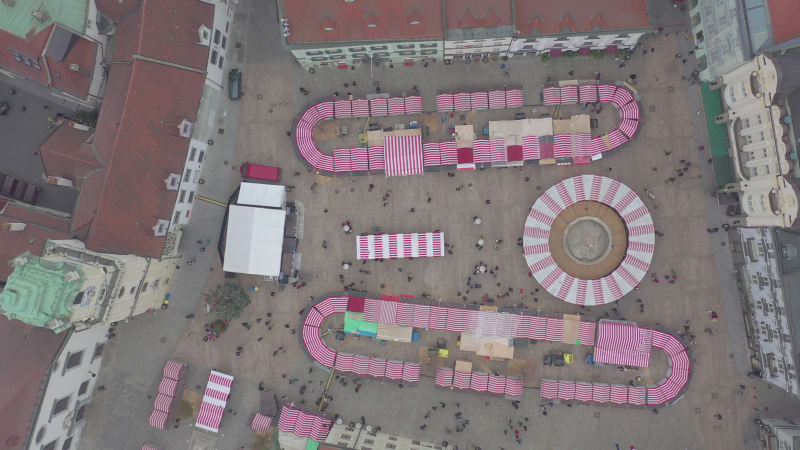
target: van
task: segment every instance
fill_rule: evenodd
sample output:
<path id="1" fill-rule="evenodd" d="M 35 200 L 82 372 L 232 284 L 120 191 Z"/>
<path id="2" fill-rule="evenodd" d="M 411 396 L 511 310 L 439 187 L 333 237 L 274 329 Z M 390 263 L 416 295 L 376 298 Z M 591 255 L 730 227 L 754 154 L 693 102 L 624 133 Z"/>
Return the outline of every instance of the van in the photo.
<path id="1" fill-rule="evenodd" d="M 242 74 L 239 69 L 232 69 L 229 74 L 228 78 L 229 88 L 229 96 L 231 100 L 239 100 L 242 95 L 242 89 L 241 82 Z"/>
<path id="2" fill-rule="evenodd" d="M 248 163 L 246 162 L 240 166 L 240 174 L 246 179 L 251 179 L 274 182 L 279 182 L 281 170 L 279 167 L 258 164 Z"/>

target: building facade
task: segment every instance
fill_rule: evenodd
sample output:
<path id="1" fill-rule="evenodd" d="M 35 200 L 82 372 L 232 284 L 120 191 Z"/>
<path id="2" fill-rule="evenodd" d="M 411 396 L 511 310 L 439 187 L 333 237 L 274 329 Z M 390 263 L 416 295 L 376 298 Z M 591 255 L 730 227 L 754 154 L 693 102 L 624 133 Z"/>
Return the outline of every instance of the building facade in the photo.
<path id="1" fill-rule="evenodd" d="M 54 358 L 49 376 L 46 383 L 32 430 L 32 435 L 28 449 L 79 449 L 80 435 L 86 420 L 86 413 L 95 392 L 95 378 L 101 367 L 104 345 L 106 341 L 107 325 L 97 324 L 81 331 L 63 331 L 69 333 L 64 346 Z"/>
<path id="2" fill-rule="evenodd" d="M 452 446 L 423 441 L 416 439 L 394 435 L 379 431 L 374 431 L 371 426 L 364 427 L 359 423 L 344 424 L 339 421 L 332 426 L 325 442 L 326 446 L 333 448 L 372 450 L 393 449 L 400 450 L 450 450 Z"/>
<path id="3" fill-rule="evenodd" d="M 75 0 L 67 2 L 59 2 L 35 0 L 10 0 L 0 2 L 0 73 L 13 80 L 31 81 L 49 88 L 50 100 L 76 108 L 96 108 L 101 101 L 105 78 L 103 58 L 108 34 L 114 27 L 98 13 L 94 0 Z"/>
<path id="4" fill-rule="evenodd" d="M 346 69 L 356 64 L 381 62 L 412 64 L 420 60 L 485 61 L 514 56 L 538 55 L 548 53 L 558 57 L 563 51 L 587 54 L 593 50 L 613 52 L 634 47 L 651 28 L 647 0 L 605 0 L 588 5 L 580 0 L 563 0 L 559 2 L 545 2 L 530 0 L 439 0 L 431 2 L 407 2 L 403 4 L 373 1 L 346 2 L 324 2 L 306 0 L 293 2 L 282 1 L 279 14 L 283 32 L 283 43 L 303 68 L 336 67 Z"/>
<path id="5" fill-rule="evenodd" d="M 14 269 L 0 297 L 0 312 L 10 319 L 16 319 L 34 326 L 48 328 L 58 332 L 74 327 L 79 331 L 100 323 L 111 323 L 128 319 L 147 312 L 159 310 L 167 298 L 169 283 L 175 269 L 176 261 L 169 258 L 155 259 L 129 255 L 102 254 L 86 250 L 82 242 L 77 240 L 47 241 L 41 258 L 28 253 L 19 256 L 10 262 Z"/>
<path id="6" fill-rule="evenodd" d="M 747 226 L 771 226 L 790 227 L 796 218 L 798 209 L 796 190 L 786 179 L 792 167 L 790 160 L 791 146 L 785 109 L 777 104 L 781 74 L 771 58 L 760 55 L 747 63 L 724 75 L 719 83 L 713 84 L 714 88 L 721 89 L 725 113 L 716 118 L 717 123 L 726 125 L 729 144 L 729 152 L 736 181 L 723 187 L 719 192 L 734 193 L 738 196 L 740 209 L 737 219 Z"/>
<path id="7" fill-rule="evenodd" d="M 798 235 L 765 227 L 754 228 L 738 227 L 733 232 L 731 249 L 744 313 L 753 374 L 778 387 L 796 395 L 800 393 L 797 365 L 798 340 L 794 322 L 800 305 L 795 305 L 797 297 L 792 297 L 792 284 L 797 275 L 793 274 L 793 267 L 800 264 L 800 251 Z"/>
<path id="8" fill-rule="evenodd" d="M 756 420 L 759 430 L 759 434 L 761 450 L 795 450 L 800 448 L 800 426 L 781 419 L 767 418 L 761 418 Z"/>
<path id="9" fill-rule="evenodd" d="M 279 20 L 283 31 L 282 42 L 284 48 L 292 53 L 298 63 L 305 69 L 328 67 L 348 68 L 354 65 L 368 63 L 412 64 L 425 59 L 440 60 L 443 54 L 442 1 L 432 1 L 381 2 L 376 0 L 333 2 L 324 2 L 312 0 L 290 1 L 279 0 Z"/>

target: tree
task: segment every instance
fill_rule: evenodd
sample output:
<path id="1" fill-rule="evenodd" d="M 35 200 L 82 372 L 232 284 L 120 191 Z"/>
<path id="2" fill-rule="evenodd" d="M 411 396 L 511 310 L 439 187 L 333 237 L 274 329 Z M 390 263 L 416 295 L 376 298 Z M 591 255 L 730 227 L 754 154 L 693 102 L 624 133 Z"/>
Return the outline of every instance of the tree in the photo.
<path id="1" fill-rule="evenodd" d="M 218 285 L 213 295 L 207 301 L 210 307 L 210 311 L 218 316 L 227 323 L 238 317 L 241 313 L 250 303 L 250 297 L 243 288 L 231 282 Z"/>

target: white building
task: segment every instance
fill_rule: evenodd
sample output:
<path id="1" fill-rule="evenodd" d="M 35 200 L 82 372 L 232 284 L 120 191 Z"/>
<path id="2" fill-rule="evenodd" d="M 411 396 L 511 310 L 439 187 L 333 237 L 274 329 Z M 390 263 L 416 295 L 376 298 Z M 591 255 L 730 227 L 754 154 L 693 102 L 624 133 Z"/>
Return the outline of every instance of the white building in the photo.
<path id="1" fill-rule="evenodd" d="M 507 56 L 514 32 L 514 22 L 512 0 L 479 3 L 462 0 L 450 0 L 445 2 L 445 26 L 444 57 L 445 61 L 452 60 L 479 58 L 494 59 Z"/>
<path id="2" fill-rule="evenodd" d="M 792 287 L 798 274 L 793 273 L 800 264 L 800 237 L 795 233 L 763 227 L 757 228 L 738 227 L 735 235 L 738 241 L 733 241 L 731 247 L 737 274 L 737 280 L 745 314 L 745 321 L 751 353 L 752 372 L 768 382 L 796 395 L 800 393 L 796 357 L 796 344 L 798 337 L 795 333 L 795 321 L 800 319 L 795 299 L 797 294 Z"/>
<path id="3" fill-rule="evenodd" d="M 715 83 L 714 88 L 721 89 L 726 112 L 716 118 L 716 122 L 727 126 L 729 150 L 736 181 L 723 187 L 720 191 L 738 194 L 741 210 L 741 221 L 747 226 L 771 226 L 790 227 L 797 217 L 798 207 L 796 191 L 784 178 L 790 171 L 792 166 L 789 160 L 791 149 L 789 142 L 789 127 L 783 120 L 785 113 L 776 101 L 779 90 L 780 73 L 772 59 L 763 54 L 722 76 L 721 83 Z"/>
<path id="4" fill-rule="evenodd" d="M 106 341 L 107 325 L 99 324 L 81 331 L 69 330 L 56 334 L 44 328 L 33 328 L 21 322 L 0 317 L 0 333 L 3 343 L 0 347 L 0 354 L 7 369 L 2 371 L 3 399 L 0 415 L 3 419 L 0 425 L 0 437 L 7 447 L 36 450 L 62 450 L 79 449 L 81 431 L 86 422 L 87 409 L 94 395 L 96 376 L 101 366 L 104 345 Z"/>
<path id="5" fill-rule="evenodd" d="M 225 85 L 226 81 L 224 74 L 225 61 L 227 57 L 229 35 L 231 28 L 231 24 L 235 10 L 235 4 L 234 0 L 201 0 L 214 5 L 213 30 L 202 25 L 199 31 L 200 39 L 204 44 L 208 44 L 210 48 L 206 79 L 206 84 L 218 90 L 222 90 Z"/>
<path id="6" fill-rule="evenodd" d="M 800 426 L 781 419 L 767 418 L 761 418 L 756 420 L 759 427 L 759 435 L 761 446 L 761 450 L 796 450 L 800 448 Z"/>
<path id="7" fill-rule="evenodd" d="M 385 449 L 406 450 L 447 450 L 452 448 L 449 444 L 445 446 L 430 442 L 422 441 L 417 439 L 393 435 L 383 432 L 375 432 L 370 425 L 362 428 L 361 423 L 353 423 L 347 424 L 341 423 L 341 419 L 332 426 L 325 443 L 342 448 L 368 450 L 381 450 Z"/>

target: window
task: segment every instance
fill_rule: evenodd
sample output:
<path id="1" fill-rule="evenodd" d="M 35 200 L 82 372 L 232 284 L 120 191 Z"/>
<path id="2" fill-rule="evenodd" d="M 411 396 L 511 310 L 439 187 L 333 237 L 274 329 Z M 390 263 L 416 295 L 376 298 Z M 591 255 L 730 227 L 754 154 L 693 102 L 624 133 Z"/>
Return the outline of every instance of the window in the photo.
<path id="1" fill-rule="evenodd" d="M 84 405 L 81 405 L 77 412 L 76 411 L 74 422 L 78 422 L 84 419 L 85 414 L 86 404 L 82 404 Z"/>
<path id="2" fill-rule="evenodd" d="M 131 287 L 129 293 L 129 295 L 133 295 L 135 291 L 135 287 Z"/>
<path id="3" fill-rule="evenodd" d="M 423 55 L 436 55 L 438 50 L 434 49 L 429 49 L 427 50 L 422 50 L 420 53 Z"/>
<path id="4" fill-rule="evenodd" d="M 38 58 L 34 59 L 32 59 L 32 64 L 35 69 L 40 70 L 41 70 L 41 67 L 38 61 Z"/>
<path id="5" fill-rule="evenodd" d="M 437 48 L 438 44 L 436 43 L 430 43 L 426 44 L 422 43 L 424 44 L 420 44 L 420 48 Z"/>
<path id="6" fill-rule="evenodd" d="M 187 202 L 192 204 L 195 193 L 194 191 L 190 191 L 189 194 Z"/>
<path id="7" fill-rule="evenodd" d="M 187 190 L 181 190 L 180 195 L 178 201 L 179 203 L 183 203 L 185 201 L 186 191 Z"/>
<path id="8" fill-rule="evenodd" d="M 600 39 L 600 36 L 598 35 L 591 35 L 593 36 L 589 36 L 585 39 L 589 40 L 593 40 Z"/>
<path id="9" fill-rule="evenodd" d="M 190 151 L 189 159 L 190 161 L 194 161 L 196 154 L 196 148 L 192 147 Z"/>
<path id="10" fill-rule="evenodd" d="M 224 62 L 224 57 L 220 55 L 219 60 L 218 66 L 221 70 L 222 69 Z"/>
<path id="11" fill-rule="evenodd" d="M 325 61 L 328 59 L 324 56 L 316 56 L 311 58 L 311 61 Z"/>
<path id="12" fill-rule="evenodd" d="M 82 301 L 84 297 L 84 292 L 82 291 L 76 295 L 74 300 L 73 301 L 73 305 L 79 305 Z"/>
<path id="13" fill-rule="evenodd" d="M 56 448 L 57 440 L 55 440 L 42 447 L 42 450 L 56 450 Z"/>
<path id="14" fill-rule="evenodd" d="M 415 48 L 415 44 L 400 44 L 396 46 L 399 49 L 413 49 Z"/>
<path id="15" fill-rule="evenodd" d="M 227 40 L 227 36 L 223 36 L 221 44 L 221 46 L 224 50 L 226 48 Z"/>
<path id="16" fill-rule="evenodd" d="M 198 157 L 198 163 L 202 163 L 204 159 L 204 155 L 205 153 L 204 151 L 200 151 Z"/>
<path id="17" fill-rule="evenodd" d="M 153 284 L 153 288 L 156 289 L 158 288 L 160 283 L 160 279 L 156 279 L 158 280 L 155 280 Z"/>
<path id="18" fill-rule="evenodd" d="M 321 51 L 307 51 L 305 52 L 306 56 L 316 56 L 321 55 L 325 52 Z"/>
<path id="19" fill-rule="evenodd" d="M 69 353 L 66 359 L 65 370 L 68 370 L 78 366 L 82 363 L 83 351 L 73 353 Z"/>
<path id="20" fill-rule="evenodd" d="M 59 414 L 63 412 L 68 408 L 70 400 L 70 395 L 54 402 L 53 408 L 51 413 L 51 417 Z"/>
<path id="21" fill-rule="evenodd" d="M 29 57 L 25 55 L 22 55 L 23 63 L 28 66 L 32 66 L 31 61 Z"/>
<path id="22" fill-rule="evenodd" d="M 21 54 L 13 50 L 12 49 L 12 53 L 15 61 L 18 62 L 22 62 L 21 55 Z"/>
<path id="23" fill-rule="evenodd" d="M 68 437 L 64 442 L 62 446 L 62 450 L 68 450 L 71 448 L 72 438 L 73 437 Z"/>
<path id="24" fill-rule="evenodd" d="M 118 297 L 119 298 L 121 298 L 125 293 L 125 287 L 122 287 L 119 292 Z"/>
<path id="25" fill-rule="evenodd" d="M 377 51 L 384 51 L 388 49 L 389 48 L 385 45 L 380 45 L 378 46 L 372 46 L 371 45 L 370 50 Z"/>
<path id="26" fill-rule="evenodd" d="M 100 343 L 96 344 L 92 358 L 92 361 L 102 356 L 104 348 L 104 344 Z"/>
<path id="27" fill-rule="evenodd" d="M 218 53 L 216 50 L 212 50 L 211 57 L 211 63 L 212 65 L 217 63 L 218 59 Z"/>
<path id="28" fill-rule="evenodd" d="M 184 182 L 188 182 L 190 180 L 191 176 L 191 169 L 189 169 L 187 168 L 184 175 Z"/>
<path id="29" fill-rule="evenodd" d="M 413 50 L 409 50 L 411 51 L 402 51 L 396 52 L 400 55 L 405 56 L 413 56 L 417 53 Z"/>
<path id="30" fill-rule="evenodd" d="M 85 381 L 80 385 L 78 393 L 78 396 L 85 394 L 88 390 L 89 383 L 90 383 L 88 379 L 87 381 Z"/>
<path id="31" fill-rule="evenodd" d="M 169 284 L 170 279 L 168 277 L 165 281 L 165 286 Z"/>
<path id="32" fill-rule="evenodd" d="M 366 51 L 366 47 L 354 47 L 347 49 L 351 52 L 364 52 Z"/>
<path id="33" fill-rule="evenodd" d="M 149 285 L 149 282 L 144 282 L 144 283 L 142 287 L 142 293 L 146 292 L 147 289 Z"/>
<path id="34" fill-rule="evenodd" d="M 214 42 L 215 44 L 219 44 L 220 43 L 221 33 L 218 29 L 215 29 L 214 36 Z"/>
<path id="35" fill-rule="evenodd" d="M 387 57 L 389 56 L 389 52 L 376 52 L 372 55 L 375 57 Z"/>
<path id="36" fill-rule="evenodd" d="M 174 217 L 173 219 L 173 223 L 177 223 L 179 218 L 180 212 L 181 211 L 175 211 Z"/>
<path id="37" fill-rule="evenodd" d="M 342 50 L 340 49 L 334 49 L 330 50 L 326 50 L 325 53 L 326 54 L 337 54 L 342 53 Z"/>

